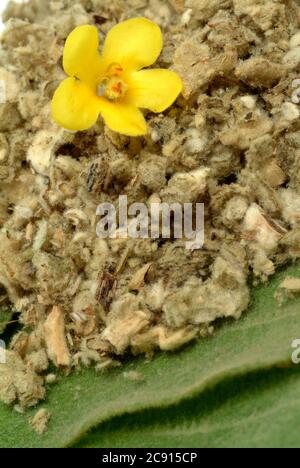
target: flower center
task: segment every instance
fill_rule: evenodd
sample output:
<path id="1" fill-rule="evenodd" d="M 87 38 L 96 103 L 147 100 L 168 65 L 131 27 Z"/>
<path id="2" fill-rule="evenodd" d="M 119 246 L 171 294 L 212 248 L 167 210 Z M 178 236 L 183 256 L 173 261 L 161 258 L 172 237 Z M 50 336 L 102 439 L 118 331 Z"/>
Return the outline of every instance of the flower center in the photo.
<path id="1" fill-rule="evenodd" d="M 111 101 L 114 101 L 124 97 L 128 89 L 128 87 L 121 77 L 123 70 L 121 66 L 117 64 L 112 64 L 107 68 L 106 76 L 102 79 L 98 85 L 97 90 L 97 95 L 104 97 Z"/>

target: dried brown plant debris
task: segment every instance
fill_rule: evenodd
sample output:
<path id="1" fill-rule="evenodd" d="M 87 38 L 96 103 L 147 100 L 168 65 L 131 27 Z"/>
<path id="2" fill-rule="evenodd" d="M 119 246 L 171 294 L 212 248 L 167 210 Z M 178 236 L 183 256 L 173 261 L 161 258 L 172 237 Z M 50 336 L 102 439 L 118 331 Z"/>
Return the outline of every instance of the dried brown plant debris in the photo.
<path id="1" fill-rule="evenodd" d="M 71 361 L 70 355 L 66 339 L 64 318 L 64 314 L 61 308 L 55 305 L 47 318 L 44 325 L 44 337 L 49 358 L 51 359 L 56 366 L 69 366 Z"/>
<path id="2" fill-rule="evenodd" d="M 12 338 L 7 362 L 1 369 L 0 398 L 7 403 L 24 407 L 36 404 L 45 394 L 44 384 L 56 376 L 48 370 L 49 360 L 69 371 L 73 366 L 94 365 L 99 372 L 120 364 L 124 353 L 152 355 L 157 350 L 172 351 L 188 342 L 212 334 L 214 321 L 224 317 L 239 318 L 249 304 L 249 275 L 265 281 L 283 263 L 300 256 L 300 106 L 292 98 L 294 80 L 300 79 L 300 5 L 293 0 L 170 0 L 163 2 L 156 0 L 65 0 L 59 1 L 31 0 L 25 5 L 10 3 L 4 16 L 6 23 L 0 46 L 0 79 L 7 82 L 7 101 L 0 105 L 0 288 L 19 313 L 19 321 L 24 328 Z M 88 132 L 68 133 L 54 125 L 50 117 L 50 101 L 55 89 L 64 76 L 61 60 L 65 39 L 74 27 L 87 23 L 97 25 L 101 43 L 108 30 L 118 21 L 141 14 L 162 26 L 165 45 L 157 66 L 178 70 L 184 82 L 184 93 L 164 115 L 147 115 L 150 131 L 148 137 L 131 139 L 111 132 L 101 122 Z M 183 241 L 176 239 L 130 239 L 117 229 L 115 239 L 104 240 L 96 237 L 97 207 L 102 202 L 113 203 L 117 209 L 119 195 L 128 195 L 128 203 L 191 202 L 205 204 L 205 242 L 202 250 L 186 250 Z M 290 282 L 280 289 L 291 291 Z"/>

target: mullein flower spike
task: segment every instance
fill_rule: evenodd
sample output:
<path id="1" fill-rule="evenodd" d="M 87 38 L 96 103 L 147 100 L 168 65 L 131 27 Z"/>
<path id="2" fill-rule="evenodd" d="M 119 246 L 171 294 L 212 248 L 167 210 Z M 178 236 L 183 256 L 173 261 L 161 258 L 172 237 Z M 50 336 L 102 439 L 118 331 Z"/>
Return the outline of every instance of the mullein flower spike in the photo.
<path id="1" fill-rule="evenodd" d="M 155 24 L 144 18 L 134 18 L 118 24 L 110 30 L 106 38 L 101 55 L 98 50 L 99 46 L 97 27 L 89 25 L 79 26 L 68 36 L 65 46 L 63 58 L 63 66 L 66 73 L 69 77 L 62 82 L 54 94 L 51 106 L 53 119 L 63 128 L 73 131 L 81 131 L 89 129 L 96 123 L 100 113 L 109 129 L 121 134 L 131 136 L 139 136 L 147 134 L 147 125 L 143 114 L 140 109 L 144 108 L 156 113 L 162 112 L 172 105 L 182 90 L 182 82 L 180 77 L 173 71 L 161 69 L 143 69 L 155 63 L 161 52 L 163 44 L 161 29 Z"/>

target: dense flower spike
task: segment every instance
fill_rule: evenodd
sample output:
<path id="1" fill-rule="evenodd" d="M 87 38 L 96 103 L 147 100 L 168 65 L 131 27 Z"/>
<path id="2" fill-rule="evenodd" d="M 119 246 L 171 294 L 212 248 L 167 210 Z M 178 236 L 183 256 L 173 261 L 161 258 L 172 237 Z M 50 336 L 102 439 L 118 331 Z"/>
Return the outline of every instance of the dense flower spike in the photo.
<path id="1" fill-rule="evenodd" d="M 143 114 L 139 109 L 143 108 L 159 113 L 168 108 L 176 99 L 182 90 L 182 82 L 179 76 L 173 71 L 161 69 L 141 70 L 155 62 L 161 53 L 163 42 L 161 30 L 157 25 L 144 18 L 134 18 L 121 23 L 112 28 L 107 35 L 101 56 L 98 51 L 99 45 L 97 28 L 89 25 L 79 26 L 68 37 L 65 46 L 63 60 L 63 67 L 69 78 L 63 81 L 56 91 L 52 101 L 52 114 L 55 121 L 62 127 L 72 131 L 83 131 L 93 126 L 101 114 L 107 126 L 112 130 L 128 136 L 139 136 L 147 134 L 147 127 Z"/>

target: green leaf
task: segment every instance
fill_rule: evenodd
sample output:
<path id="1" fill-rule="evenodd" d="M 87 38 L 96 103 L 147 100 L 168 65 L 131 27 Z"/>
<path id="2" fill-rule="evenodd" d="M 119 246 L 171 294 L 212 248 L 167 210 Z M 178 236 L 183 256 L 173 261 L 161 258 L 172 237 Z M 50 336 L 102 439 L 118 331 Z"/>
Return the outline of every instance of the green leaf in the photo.
<path id="1" fill-rule="evenodd" d="M 252 304 L 248 312 L 240 321 L 223 325 L 212 338 L 201 340 L 180 352 L 172 354 L 160 353 L 151 363 L 143 358 L 131 360 L 120 369 L 103 374 L 96 374 L 92 369 L 63 378 L 49 391 L 47 401 L 41 405 L 51 411 L 52 416 L 47 433 L 42 436 L 37 436 L 28 425 L 27 420 L 33 411 L 28 412 L 25 416 L 13 413 L 3 405 L 0 406 L 0 447 L 59 447 L 71 445 L 82 437 L 88 430 L 113 417 L 146 409 L 167 407 L 178 403 L 188 398 L 193 398 L 205 390 L 214 386 L 223 380 L 257 370 L 270 368 L 280 363 L 291 362 L 291 343 L 300 336 L 300 299 L 291 300 L 284 307 L 280 308 L 274 298 L 274 293 L 279 283 L 286 274 L 300 276 L 299 268 L 291 267 L 275 277 L 267 288 L 261 287 L 254 290 Z M 142 382 L 131 381 L 124 378 L 123 371 L 135 370 L 143 374 L 144 378 Z"/>
<path id="2" fill-rule="evenodd" d="M 235 378 L 228 382 L 222 383 L 213 390 L 205 392 L 198 397 L 176 406 L 163 410 L 154 410 L 117 418 L 107 423 L 103 424 L 90 434 L 86 435 L 76 446 L 82 448 L 201 448 L 300 448 L 300 432 L 299 428 L 300 414 L 300 369 L 287 371 L 276 370 L 266 373 L 256 374 L 241 378 Z"/>
<path id="3" fill-rule="evenodd" d="M 3 334 L 6 328 L 6 327 L 12 318 L 13 314 L 13 313 L 12 309 L 6 308 L 0 308 L 0 335 Z"/>

